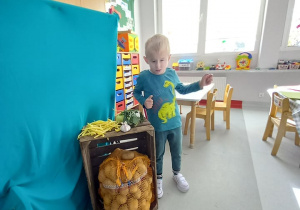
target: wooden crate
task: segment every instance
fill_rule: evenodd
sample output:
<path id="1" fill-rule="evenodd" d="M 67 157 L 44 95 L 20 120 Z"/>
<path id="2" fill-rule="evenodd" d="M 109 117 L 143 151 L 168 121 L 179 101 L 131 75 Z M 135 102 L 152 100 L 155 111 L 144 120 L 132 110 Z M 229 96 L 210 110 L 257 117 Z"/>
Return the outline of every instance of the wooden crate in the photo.
<path id="1" fill-rule="evenodd" d="M 158 209 L 158 204 L 156 187 L 157 183 L 156 174 L 156 168 L 155 141 L 154 129 L 151 124 L 147 120 L 145 122 L 125 133 L 123 132 L 110 132 L 106 133 L 105 137 L 100 137 L 96 138 L 89 136 L 85 136 L 80 138 L 79 140 L 83 161 L 85 171 L 90 195 L 92 204 L 94 210 L 104 209 L 102 201 L 98 193 L 99 183 L 98 178 L 99 166 L 108 156 L 112 152 L 117 148 L 134 150 L 140 153 L 145 154 L 149 157 L 151 166 L 153 171 L 153 183 L 155 194 L 155 200 L 151 204 L 150 209 Z"/>

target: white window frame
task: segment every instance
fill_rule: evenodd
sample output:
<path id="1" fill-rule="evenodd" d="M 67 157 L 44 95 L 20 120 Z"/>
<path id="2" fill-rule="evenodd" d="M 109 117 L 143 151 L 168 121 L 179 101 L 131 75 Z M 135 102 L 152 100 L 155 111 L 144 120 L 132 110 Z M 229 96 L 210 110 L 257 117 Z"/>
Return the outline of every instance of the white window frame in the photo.
<path id="1" fill-rule="evenodd" d="M 197 53 L 179 54 L 174 54 L 172 55 L 179 56 L 201 56 L 205 55 L 214 56 L 219 57 L 217 56 L 232 55 L 237 55 L 237 52 L 225 52 L 209 53 L 205 53 L 206 28 L 207 12 L 208 4 L 208 0 L 200 0 L 200 16 L 199 27 L 198 48 Z M 260 46 L 262 30 L 262 29 L 265 7 L 266 0 L 262 0 L 261 3 L 261 7 L 259 15 L 258 23 L 257 28 L 256 40 L 255 44 L 254 51 L 247 51 L 250 53 L 254 54 L 258 54 Z M 158 33 L 162 33 L 162 1 L 164 0 L 156 0 L 157 2 L 157 31 Z"/>
<path id="2" fill-rule="evenodd" d="M 283 36 L 282 43 L 280 50 L 283 51 L 300 51 L 300 47 L 291 46 L 289 47 L 287 46 L 288 44 L 289 37 L 291 25 L 293 12 L 294 7 L 295 3 L 295 0 L 289 0 L 287 12 L 285 25 L 284 32 Z"/>

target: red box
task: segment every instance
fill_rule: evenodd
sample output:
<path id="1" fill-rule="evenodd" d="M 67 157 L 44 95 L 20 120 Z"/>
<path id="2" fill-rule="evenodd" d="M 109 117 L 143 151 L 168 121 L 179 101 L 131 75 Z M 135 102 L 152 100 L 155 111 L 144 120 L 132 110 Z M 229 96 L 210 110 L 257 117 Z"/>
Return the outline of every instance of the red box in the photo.
<path id="1" fill-rule="evenodd" d="M 133 53 L 131 55 L 131 64 L 135 65 L 139 64 L 139 54 Z"/>
<path id="2" fill-rule="evenodd" d="M 125 110 L 125 101 L 124 100 L 116 103 L 116 108 L 117 112 L 121 112 L 121 111 Z"/>

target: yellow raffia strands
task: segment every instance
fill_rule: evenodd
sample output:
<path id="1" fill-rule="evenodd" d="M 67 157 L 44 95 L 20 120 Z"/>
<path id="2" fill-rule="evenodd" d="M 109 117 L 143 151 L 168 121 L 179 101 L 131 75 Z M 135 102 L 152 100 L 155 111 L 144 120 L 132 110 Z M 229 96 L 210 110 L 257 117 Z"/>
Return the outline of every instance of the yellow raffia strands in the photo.
<path id="1" fill-rule="evenodd" d="M 120 132 L 120 126 L 118 123 L 118 122 L 108 119 L 107 121 L 98 120 L 91 123 L 89 123 L 85 126 L 83 127 L 82 131 L 78 136 L 78 140 L 80 137 L 87 136 L 94 136 L 94 138 L 96 138 L 100 136 L 104 137 L 106 132 L 114 130 L 118 132 L 119 130 Z"/>

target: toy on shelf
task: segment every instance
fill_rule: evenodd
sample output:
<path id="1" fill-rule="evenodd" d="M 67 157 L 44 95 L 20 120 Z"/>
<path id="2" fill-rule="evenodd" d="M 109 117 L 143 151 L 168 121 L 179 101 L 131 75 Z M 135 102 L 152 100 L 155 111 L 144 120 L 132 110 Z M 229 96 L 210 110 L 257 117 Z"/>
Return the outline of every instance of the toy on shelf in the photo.
<path id="1" fill-rule="evenodd" d="M 173 69 L 177 71 L 179 70 L 179 64 L 177 63 L 173 63 L 172 66 Z"/>
<path id="2" fill-rule="evenodd" d="M 220 64 L 220 60 L 218 58 L 217 64 L 215 68 L 217 70 L 224 70 L 223 65 Z M 224 63 L 225 65 L 225 62 Z"/>
<path id="3" fill-rule="evenodd" d="M 278 63 L 277 68 L 280 70 L 284 70 L 288 69 L 289 65 L 287 64 L 289 63 L 283 60 L 279 60 Z"/>
<path id="4" fill-rule="evenodd" d="M 129 31 L 119 31 L 118 34 L 118 38 L 117 42 L 118 44 L 118 48 L 119 52 L 138 52 L 139 50 L 139 40 L 138 35 L 135 34 L 130 31 L 132 30 L 127 30 Z"/>
<path id="5" fill-rule="evenodd" d="M 230 70 L 231 68 L 231 66 L 226 64 L 226 62 L 225 62 L 222 64 L 221 65 L 218 58 L 218 62 L 216 66 L 216 70 Z"/>
<path id="6" fill-rule="evenodd" d="M 196 70 L 204 70 L 205 63 L 202 61 L 201 61 L 197 63 L 197 67 Z"/>
<path id="7" fill-rule="evenodd" d="M 277 67 L 279 70 L 294 69 L 299 69 L 300 65 L 300 61 L 291 61 L 279 60 L 278 63 Z"/>
<path id="8" fill-rule="evenodd" d="M 211 70 L 216 70 L 216 69 L 215 65 L 210 65 L 212 66 L 208 69 Z"/>
<path id="9" fill-rule="evenodd" d="M 231 65 L 225 65 L 225 70 L 231 70 Z"/>
<path id="10" fill-rule="evenodd" d="M 179 66 L 179 70 L 189 70 L 193 69 L 190 67 L 192 67 L 193 59 L 180 59 L 179 61 L 178 59 Z"/>
<path id="11" fill-rule="evenodd" d="M 236 59 L 236 63 L 237 65 L 236 70 L 249 70 L 250 68 L 250 64 L 252 59 L 252 55 L 250 53 L 246 52 L 243 52 L 239 54 Z"/>

